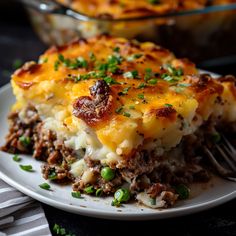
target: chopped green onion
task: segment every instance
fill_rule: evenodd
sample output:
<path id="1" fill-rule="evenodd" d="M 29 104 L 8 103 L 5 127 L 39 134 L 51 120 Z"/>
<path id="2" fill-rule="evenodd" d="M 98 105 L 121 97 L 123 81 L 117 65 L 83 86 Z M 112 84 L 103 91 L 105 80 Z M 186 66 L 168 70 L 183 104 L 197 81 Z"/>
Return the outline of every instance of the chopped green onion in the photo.
<path id="1" fill-rule="evenodd" d="M 122 114 L 126 117 L 130 117 L 132 115 L 130 113 L 126 112 L 125 112 Z"/>
<path id="2" fill-rule="evenodd" d="M 57 59 L 54 64 L 54 70 L 57 71 L 58 71 L 58 70 L 60 63 Z"/>
<path id="3" fill-rule="evenodd" d="M 151 78 L 153 75 L 152 69 L 151 68 L 147 68 L 146 70 L 145 68 L 145 73 L 144 80 L 147 81 L 150 79 L 151 79 Z"/>
<path id="4" fill-rule="evenodd" d="M 134 71 L 130 71 L 126 72 L 123 74 L 124 78 L 133 79 L 139 78 L 138 77 L 138 71 L 136 70 L 132 70 Z"/>
<path id="5" fill-rule="evenodd" d="M 64 62 L 65 60 L 64 56 L 61 54 L 58 55 L 58 59 L 60 62 Z"/>
<path id="6" fill-rule="evenodd" d="M 29 172 L 33 172 L 33 169 L 31 165 L 19 165 L 22 170 Z"/>
<path id="7" fill-rule="evenodd" d="M 16 153 L 13 157 L 13 160 L 16 162 L 20 162 L 21 160 L 21 159 Z"/>
<path id="8" fill-rule="evenodd" d="M 221 140 L 221 136 L 218 132 L 214 132 L 216 133 L 211 134 L 211 138 L 214 143 L 219 143 Z"/>
<path id="9" fill-rule="evenodd" d="M 144 83 L 140 83 L 137 88 L 140 89 L 147 87 L 146 86 L 146 84 Z"/>
<path id="10" fill-rule="evenodd" d="M 156 4 L 160 4 L 160 0 L 148 0 L 149 3 L 155 5 Z"/>
<path id="11" fill-rule="evenodd" d="M 95 191 L 93 186 L 89 186 L 85 188 L 84 191 L 85 192 L 88 194 L 91 194 L 95 192 L 93 191 Z"/>
<path id="12" fill-rule="evenodd" d="M 140 99 L 144 99 L 144 94 L 139 94 L 136 96 Z"/>
<path id="13" fill-rule="evenodd" d="M 183 184 L 181 184 L 177 186 L 176 185 L 175 189 L 178 195 L 179 195 L 179 199 L 183 200 L 189 198 L 190 191 L 189 190 L 187 186 Z"/>
<path id="14" fill-rule="evenodd" d="M 63 228 L 57 224 L 54 224 L 53 228 L 53 232 L 57 235 L 73 236 L 74 236 L 76 235 L 69 232 L 67 232 L 65 228 Z"/>
<path id="15" fill-rule="evenodd" d="M 132 62 L 130 61 L 135 61 L 133 60 L 138 59 L 144 55 L 142 54 L 134 54 L 132 55 L 128 57 L 127 56 L 127 61 Z"/>
<path id="16" fill-rule="evenodd" d="M 126 95 L 130 89 L 132 87 L 127 87 L 122 90 L 124 91 L 119 92 L 118 95 Z"/>
<path id="17" fill-rule="evenodd" d="M 101 174 L 102 178 L 107 181 L 109 181 L 113 179 L 114 179 L 115 175 L 114 169 L 113 171 L 110 167 L 104 167 L 103 169 L 102 167 Z"/>
<path id="18" fill-rule="evenodd" d="M 102 195 L 103 191 L 100 187 L 99 189 L 97 189 L 95 194 L 98 198 L 99 197 Z"/>
<path id="19" fill-rule="evenodd" d="M 22 142 L 20 143 L 26 147 L 30 145 L 31 141 L 31 138 L 30 137 L 22 136 L 20 138 L 19 136 L 19 141 Z"/>
<path id="20" fill-rule="evenodd" d="M 135 108 L 135 106 L 134 105 L 130 105 L 129 108 L 130 109 L 134 110 Z"/>
<path id="21" fill-rule="evenodd" d="M 120 48 L 118 47 L 116 47 L 112 50 L 115 52 L 119 53 L 120 52 Z"/>
<path id="22" fill-rule="evenodd" d="M 80 191 L 75 191 L 77 192 L 71 192 L 71 196 L 74 198 L 82 198 L 81 195 Z"/>
<path id="23" fill-rule="evenodd" d="M 121 107 L 118 108 L 114 111 L 118 114 L 120 114 L 123 109 L 122 105 Z"/>
<path id="24" fill-rule="evenodd" d="M 156 198 L 150 198 L 150 201 L 151 205 L 156 205 Z"/>
<path id="25" fill-rule="evenodd" d="M 157 83 L 157 79 L 155 78 L 153 79 L 148 80 L 148 83 L 152 85 L 158 84 Z"/>
<path id="26" fill-rule="evenodd" d="M 104 78 L 104 81 L 109 85 L 115 84 L 119 84 L 119 82 L 118 82 L 114 79 L 111 77 L 108 76 Z"/>
<path id="27" fill-rule="evenodd" d="M 89 55 L 90 60 L 94 62 L 95 60 L 96 62 L 96 57 L 94 53 L 92 52 L 90 52 Z"/>
<path id="28" fill-rule="evenodd" d="M 176 86 L 183 87 L 190 87 L 192 85 L 188 83 L 181 83 Z"/>
<path id="29" fill-rule="evenodd" d="M 163 106 L 168 107 L 173 107 L 173 105 L 171 104 L 166 104 Z"/>
<path id="30" fill-rule="evenodd" d="M 49 170 L 48 178 L 49 180 L 53 180 L 57 179 L 57 174 L 55 170 L 55 168 Z"/>
<path id="31" fill-rule="evenodd" d="M 39 185 L 39 187 L 45 190 L 50 190 L 51 186 L 47 183 L 43 183 Z"/>
<path id="32" fill-rule="evenodd" d="M 14 70 L 18 69 L 23 65 L 23 61 L 20 59 L 15 59 L 12 66 Z"/>

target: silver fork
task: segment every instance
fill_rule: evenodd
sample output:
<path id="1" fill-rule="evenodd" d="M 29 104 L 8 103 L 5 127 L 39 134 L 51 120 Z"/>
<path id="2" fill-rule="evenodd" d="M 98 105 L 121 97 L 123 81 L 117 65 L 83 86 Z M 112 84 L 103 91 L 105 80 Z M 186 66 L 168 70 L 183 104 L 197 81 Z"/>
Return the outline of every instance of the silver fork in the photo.
<path id="1" fill-rule="evenodd" d="M 206 146 L 203 147 L 204 150 L 209 159 L 213 166 L 215 168 L 219 175 L 226 179 L 236 182 L 236 150 L 226 137 L 222 135 L 221 137 L 221 141 L 219 144 L 215 144 L 213 147 L 215 148 L 215 153 L 214 155 L 212 150 L 211 150 Z M 220 159 L 222 160 L 220 162 L 219 158 Z"/>

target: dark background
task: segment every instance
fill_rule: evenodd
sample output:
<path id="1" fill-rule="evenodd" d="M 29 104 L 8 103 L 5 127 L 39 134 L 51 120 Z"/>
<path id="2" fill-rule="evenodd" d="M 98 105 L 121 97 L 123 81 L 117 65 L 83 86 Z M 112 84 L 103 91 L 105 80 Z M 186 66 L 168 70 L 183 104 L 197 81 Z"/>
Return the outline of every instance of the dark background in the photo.
<path id="1" fill-rule="evenodd" d="M 236 199 L 221 206 L 194 215 L 165 220 L 138 222 L 111 221 L 85 217 L 68 213 L 43 204 L 45 212 L 51 228 L 51 231 L 55 223 L 56 223 L 77 235 L 85 236 L 107 235 L 126 235 L 131 232 L 134 235 L 157 235 L 165 233 L 167 235 L 172 234 L 185 236 L 206 235 L 210 235 L 229 236 L 236 235 Z M 19 65 L 21 61 L 36 60 L 41 53 L 47 48 L 38 38 L 33 31 L 25 13 L 21 6 L 10 1 L 5 1 L 1 0 L 0 3 L 0 87 L 10 81 L 10 73 Z M 234 64 L 214 67 L 206 69 L 223 74 L 236 74 L 236 63 Z"/>

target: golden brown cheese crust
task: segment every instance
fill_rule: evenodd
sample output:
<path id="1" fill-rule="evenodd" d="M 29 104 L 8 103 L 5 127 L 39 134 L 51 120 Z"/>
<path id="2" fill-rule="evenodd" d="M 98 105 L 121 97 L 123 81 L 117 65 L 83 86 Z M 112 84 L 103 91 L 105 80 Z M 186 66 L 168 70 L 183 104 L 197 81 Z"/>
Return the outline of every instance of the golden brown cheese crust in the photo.
<path id="1" fill-rule="evenodd" d="M 131 17 L 150 16 L 154 15 L 167 13 L 172 12 L 176 12 L 182 10 L 197 9 L 202 8 L 210 4 L 215 4 L 220 5 L 218 4 L 232 3 L 236 0 L 215 0 L 211 1 L 203 0 L 159 0 L 157 1 L 141 0 L 93 0 L 89 1 L 85 0 L 58 0 L 58 2 L 62 3 L 78 11 L 83 12 L 91 16 L 94 16 L 102 18 L 126 18 Z"/>
<path id="2" fill-rule="evenodd" d="M 176 131 L 179 138 L 197 128 L 196 116 L 201 116 L 202 120 L 207 120 L 214 111 L 217 98 L 223 94 L 225 83 L 230 84 L 229 88 L 235 92 L 234 82 L 219 82 L 206 75 L 200 76 L 194 64 L 185 59 L 176 59 L 171 52 L 152 43 L 140 43 L 120 38 L 115 38 L 105 35 L 85 40 L 78 40 L 62 47 L 53 47 L 40 57 L 39 63 L 26 64 L 12 76 L 12 83 L 17 102 L 14 108 L 19 110 L 27 105 L 29 101 L 34 105 L 49 106 L 49 111 L 43 111 L 43 116 L 56 116 L 63 111 L 63 127 L 70 132 L 77 132 L 81 127 L 81 121 L 85 122 L 95 133 L 100 142 L 114 151 L 119 147 L 123 148 L 123 154 L 128 155 L 139 143 L 139 139 L 155 139 L 160 138 Z M 127 139 L 132 142 L 128 148 L 122 142 Z M 176 142 L 173 137 L 173 146 Z"/>

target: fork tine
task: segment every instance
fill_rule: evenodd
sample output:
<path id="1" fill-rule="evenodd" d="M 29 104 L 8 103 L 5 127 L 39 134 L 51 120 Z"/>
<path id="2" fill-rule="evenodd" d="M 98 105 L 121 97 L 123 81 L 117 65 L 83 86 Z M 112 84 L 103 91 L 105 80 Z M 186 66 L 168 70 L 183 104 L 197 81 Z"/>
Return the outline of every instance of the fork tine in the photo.
<path id="1" fill-rule="evenodd" d="M 224 145 L 225 150 L 229 153 L 234 161 L 236 161 L 236 150 L 232 145 L 226 138 L 224 135 L 222 136 L 224 141 L 226 144 L 227 145 Z"/>
<path id="2" fill-rule="evenodd" d="M 220 153 L 221 155 L 228 164 L 232 170 L 236 172 L 236 166 L 228 157 L 219 145 L 216 145 L 216 147 Z"/>
<path id="3" fill-rule="evenodd" d="M 204 145 L 204 150 L 212 164 L 216 169 L 220 175 L 224 176 L 228 176 L 232 173 L 230 171 L 220 165 L 219 163 L 215 158 L 209 149 L 205 146 Z"/>

